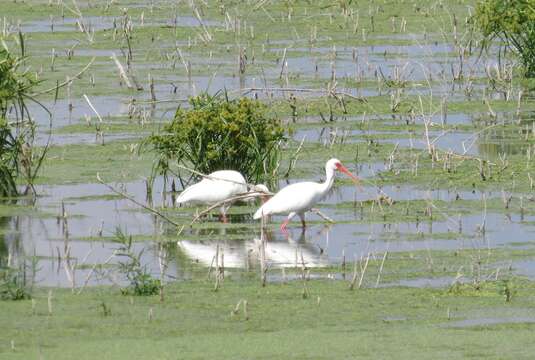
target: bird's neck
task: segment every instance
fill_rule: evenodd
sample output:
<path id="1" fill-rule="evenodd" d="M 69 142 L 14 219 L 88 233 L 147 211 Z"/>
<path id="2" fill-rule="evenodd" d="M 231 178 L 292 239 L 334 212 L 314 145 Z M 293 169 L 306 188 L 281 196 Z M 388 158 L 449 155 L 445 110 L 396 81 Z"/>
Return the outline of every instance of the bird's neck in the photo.
<path id="1" fill-rule="evenodd" d="M 321 187 L 322 197 L 326 195 L 329 192 L 333 185 L 335 177 L 335 175 L 334 171 L 330 169 L 326 169 L 326 179 L 321 185 Z"/>

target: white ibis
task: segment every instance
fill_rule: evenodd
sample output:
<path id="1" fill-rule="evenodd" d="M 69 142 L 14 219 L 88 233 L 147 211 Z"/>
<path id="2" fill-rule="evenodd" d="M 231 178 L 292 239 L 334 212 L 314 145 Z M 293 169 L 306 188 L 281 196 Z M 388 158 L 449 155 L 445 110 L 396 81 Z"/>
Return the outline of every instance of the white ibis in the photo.
<path id="1" fill-rule="evenodd" d="M 177 204 L 183 204 L 187 203 L 194 204 L 203 204 L 212 205 L 229 199 L 236 196 L 248 193 L 247 183 L 241 173 L 233 170 L 219 170 L 211 173 L 199 182 L 186 188 L 177 198 Z M 231 204 L 223 204 L 220 210 L 222 220 L 226 223 L 226 212 Z M 269 191 L 265 185 L 255 185 L 255 189 L 262 192 L 269 193 Z M 254 199 L 254 196 L 243 199 L 246 201 Z"/>
<path id="2" fill-rule="evenodd" d="M 282 189 L 260 207 L 254 215 L 254 219 L 258 219 L 264 216 L 275 214 L 288 214 L 287 218 L 281 225 L 281 230 L 285 232 L 288 224 L 295 215 L 299 215 L 304 229 L 306 227 L 305 218 L 305 212 L 309 211 L 315 204 L 323 199 L 329 192 L 334 183 L 335 173 L 336 170 L 343 172 L 353 179 L 355 183 L 359 182 L 358 178 L 349 172 L 349 170 L 337 159 L 333 159 L 328 160 L 325 167 L 326 175 L 326 179 L 324 183 L 308 182 L 302 182 L 288 185 Z"/>

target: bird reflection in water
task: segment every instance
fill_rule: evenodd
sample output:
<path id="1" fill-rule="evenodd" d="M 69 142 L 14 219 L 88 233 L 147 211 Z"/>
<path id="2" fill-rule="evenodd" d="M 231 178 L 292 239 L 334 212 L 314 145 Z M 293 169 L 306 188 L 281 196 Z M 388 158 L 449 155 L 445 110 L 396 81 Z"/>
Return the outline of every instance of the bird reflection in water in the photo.
<path id="1" fill-rule="evenodd" d="M 265 230 L 265 256 L 268 267 L 275 268 L 302 266 L 303 262 L 306 267 L 323 267 L 329 265 L 328 256 L 324 248 L 318 245 L 325 237 L 327 246 L 330 226 L 325 226 L 316 233 L 301 231 L 298 237 L 294 238 L 291 232 L 285 235 L 278 236 L 269 229 Z M 247 269 L 260 265 L 260 251 L 261 241 L 259 235 L 250 240 L 233 239 L 217 240 L 217 234 L 214 240 L 203 240 L 199 241 L 185 240 L 178 242 L 178 247 L 185 256 L 192 261 L 206 267 L 214 266 L 216 254 L 223 258 L 225 268 Z"/>

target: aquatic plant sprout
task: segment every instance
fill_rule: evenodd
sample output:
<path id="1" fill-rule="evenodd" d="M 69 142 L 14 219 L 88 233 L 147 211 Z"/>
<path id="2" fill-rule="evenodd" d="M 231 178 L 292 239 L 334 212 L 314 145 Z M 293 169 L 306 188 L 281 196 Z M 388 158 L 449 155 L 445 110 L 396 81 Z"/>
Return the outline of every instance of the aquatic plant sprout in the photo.
<path id="1" fill-rule="evenodd" d="M 146 265 L 142 265 L 141 257 L 142 257 L 144 251 L 134 252 L 132 248 L 132 237 L 126 235 L 119 227 L 116 230 L 114 241 L 120 245 L 117 251 L 117 256 L 127 259 L 124 261 L 119 261 L 117 265 L 119 272 L 125 276 L 130 286 L 121 289 L 122 294 L 125 295 L 148 296 L 157 294 L 160 290 L 161 285 L 160 280 L 153 278 Z"/>

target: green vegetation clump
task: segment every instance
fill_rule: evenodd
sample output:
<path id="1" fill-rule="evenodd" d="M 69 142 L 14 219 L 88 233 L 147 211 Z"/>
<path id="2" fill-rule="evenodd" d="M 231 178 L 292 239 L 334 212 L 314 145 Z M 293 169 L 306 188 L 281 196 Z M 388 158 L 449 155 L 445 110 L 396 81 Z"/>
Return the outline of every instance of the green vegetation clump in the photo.
<path id="1" fill-rule="evenodd" d="M 37 267 L 37 260 L 34 256 L 28 265 L 26 261 L 22 261 L 19 265 L 15 266 L 8 264 L 2 253 L 6 249 L 2 249 L 2 245 L 0 242 L 0 300 L 20 300 L 31 299 L 33 290 L 34 282 L 33 274 L 35 274 Z"/>
<path id="2" fill-rule="evenodd" d="M 121 289 L 122 295 L 148 296 L 155 295 L 159 293 L 161 286 L 161 282 L 157 279 L 153 278 L 146 266 L 142 265 L 141 260 L 143 254 L 143 250 L 137 253 L 134 252 L 132 248 L 132 237 L 125 234 L 118 228 L 116 232 L 115 242 L 122 244 L 118 250 L 118 255 L 127 259 L 127 260 L 118 263 L 119 271 L 126 276 L 129 283 L 128 287 Z"/>
<path id="3" fill-rule="evenodd" d="M 227 169 L 239 171 L 250 181 L 258 182 L 263 181 L 269 181 L 275 177 L 281 153 L 281 144 L 284 139 L 284 130 L 279 120 L 265 116 L 268 108 L 260 102 L 246 98 L 231 100 L 218 94 L 211 96 L 206 93 L 190 99 L 191 109 L 178 109 L 172 122 L 164 127 L 163 133 L 151 136 L 148 140 L 160 157 L 159 168 L 163 173 L 168 167 L 170 161 L 176 161 L 179 165 L 191 167 L 200 172 L 207 174 L 217 170 Z"/>
<path id="4" fill-rule="evenodd" d="M 28 283 L 26 278 L 24 269 L 20 269 L 8 267 L 0 268 L 0 300 L 23 300 L 31 298 L 31 288 Z"/>
<path id="5" fill-rule="evenodd" d="M 21 80 L 16 72 L 18 65 L 17 61 L 12 57 L 6 49 L 0 49 L 0 196 L 4 197 L 16 195 L 17 191 L 15 180 L 19 170 L 18 162 L 21 151 L 21 144 L 18 138 L 16 138 L 8 124 L 6 116 L 11 105 L 19 105 L 19 110 L 24 110 L 24 92 L 27 87 L 24 80 Z"/>
<path id="6" fill-rule="evenodd" d="M 30 117 L 26 104 L 27 99 L 33 100 L 30 95 L 32 89 L 38 82 L 31 73 L 19 71 L 19 67 L 23 64 L 24 57 L 14 57 L 5 47 L 0 49 L 0 197 L 13 196 L 17 195 L 16 181 L 19 176 L 23 177 L 30 188 L 46 152 L 46 147 L 40 155 L 33 154 L 32 146 L 35 135 L 35 124 Z M 11 126 L 7 120 L 9 113 L 15 120 Z"/>
<path id="7" fill-rule="evenodd" d="M 525 73 L 527 77 L 535 77 L 535 0 L 485 0 L 479 2 L 476 8 L 475 19 L 485 37 L 489 40 L 497 37 L 504 41 L 518 52 L 525 68 Z"/>
<path id="8" fill-rule="evenodd" d="M 18 160 L 19 144 L 13 135 L 10 128 L 8 126 L 6 120 L 0 117 L 0 197 L 12 196 L 17 194 L 17 189 L 15 180 L 18 169 Z"/>

